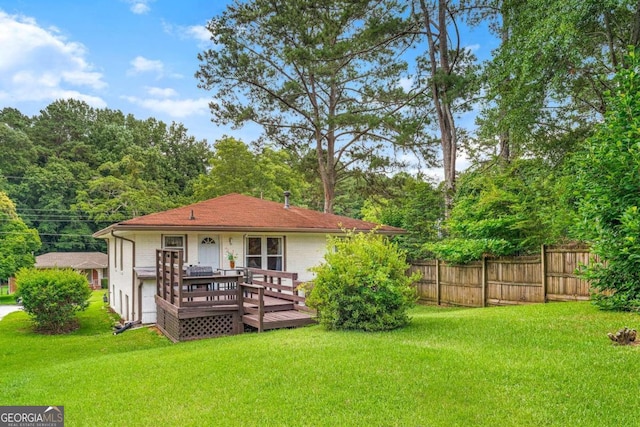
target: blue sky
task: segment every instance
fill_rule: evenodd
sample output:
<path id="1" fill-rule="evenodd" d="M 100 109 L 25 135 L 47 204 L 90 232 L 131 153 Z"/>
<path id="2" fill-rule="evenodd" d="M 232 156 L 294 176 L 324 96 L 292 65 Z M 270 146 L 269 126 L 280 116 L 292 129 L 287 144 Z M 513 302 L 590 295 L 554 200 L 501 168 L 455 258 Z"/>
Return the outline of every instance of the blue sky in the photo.
<path id="1" fill-rule="evenodd" d="M 211 124 L 208 106 L 211 94 L 198 88 L 194 74 L 198 68 L 197 54 L 210 46 L 209 35 L 204 27 L 208 20 L 223 10 L 224 2 L 197 0 L 138 0 L 54 0 L 0 0 L 0 108 L 13 107 L 28 115 L 35 115 L 55 99 L 72 97 L 83 100 L 95 107 L 106 107 L 133 114 L 140 119 L 154 117 L 169 123 L 173 121 L 182 122 L 193 136 L 210 142 L 233 131 Z M 244 129 L 245 136 L 251 137 L 251 132 Z"/>
<path id="2" fill-rule="evenodd" d="M 208 105 L 212 94 L 199 88 L 194 74 L 198 68 L 197 54 L 212 45 L 204 25 L 213 17 L 221 13 L 228 1 L 219 0 L 0 0 L 0 108 L 13 107 L 28 115 L 34 115 L 58 98 L 80 98 L 95 107 L 116 109 L 140 119 L 154 117 L 169 123 L 174 121 L 183 123 L 196 138 L 213 142 L 224 134 L 233 135 L 249 143 L 259 135 L 259 129 L 249 126 L 237 131 L 211 123 Z M 466 34 L 465 44 L 481 58 L 487 58 L 497 42 L 484 31 Z M 471 126 L 473 114 L 464 118 Z"/>

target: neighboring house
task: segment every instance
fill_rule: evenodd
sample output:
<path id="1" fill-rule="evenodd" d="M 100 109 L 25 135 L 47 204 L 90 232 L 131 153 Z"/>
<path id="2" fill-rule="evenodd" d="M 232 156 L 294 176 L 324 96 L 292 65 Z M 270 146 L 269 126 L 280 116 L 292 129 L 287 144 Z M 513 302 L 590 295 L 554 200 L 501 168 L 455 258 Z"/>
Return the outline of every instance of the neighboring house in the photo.
<path id="1" fill-rule="evenodd" d="M 62 268 L 70 268 L 85 274 L 88 279 L 92 289 L 100 289 L 102 279 L 108 276 L 108 255 L 100 252 L 51 252 L 36 256 L 35 269 Z"/>
<path id="2" fill-rule="evenodd" d="M 308 269 L 323 262 L 328 236 L 343 234 L 343 229 L 366 231 L 376 229 L 378 233 L 390 235 L 404 233 L 402 229 L 291 206 L 286 196 L 284 204 L 237 194 L 230 194 L 183 207 L 139 217 L 117 223 L 95 233 L 94 237 L 107 240 L 110 271 L 109 301 L 112 308 L 126 320 L 139 320 L 145 323 L 156 323 L 156 304 L 154 299 L 156 292 L 156 249 L 183 249 L 185 265 L 211 267 L 215 269 L 230 269 L 228 253 L 237 256 L 236 267 L 249 267 L 298 273 L 298 280 L 307 281 L 313 278 Z"/>

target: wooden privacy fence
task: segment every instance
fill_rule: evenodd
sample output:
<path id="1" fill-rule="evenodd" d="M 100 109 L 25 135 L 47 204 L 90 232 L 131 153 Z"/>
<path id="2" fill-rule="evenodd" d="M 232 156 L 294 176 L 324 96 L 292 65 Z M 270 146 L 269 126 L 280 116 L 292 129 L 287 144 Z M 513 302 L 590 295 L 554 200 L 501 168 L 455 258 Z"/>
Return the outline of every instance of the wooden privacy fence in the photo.
<path id="1" fill-rule="evenodd" d="M 423 277 L 416 285 L 420 301 L 426 303 L 480 307 L 491 305 L 503 305 L 533 303 L 540 303 L 550 301 L 565 301 L 588 300 L 591 296 L 588 282 L 577 277 L 576 269 L 589 263 L 590 255 L 588 248 L 580 247 L 542 246 L 540 255 L 509 257 L 485 257 L 484 260 L 462 265 L 451 265 L 438 260 L 417 261 L 412 264 L 410 272 L 419 271 Z"/>

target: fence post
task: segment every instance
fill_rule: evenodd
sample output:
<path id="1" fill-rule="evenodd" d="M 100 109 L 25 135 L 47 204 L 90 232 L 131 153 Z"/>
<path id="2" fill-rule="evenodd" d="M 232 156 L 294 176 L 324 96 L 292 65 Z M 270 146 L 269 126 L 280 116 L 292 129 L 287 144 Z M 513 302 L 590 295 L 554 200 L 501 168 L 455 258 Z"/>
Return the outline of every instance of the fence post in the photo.
<path id="1" fill-rule="evenodd" d="M 436 291 L 436 295 L 437 305 L 441 305 L 441 297 L 440 282 L 439 261 L 436 257 L 435 264 L 435 271 Z"/>
<path id="2" fill-rule="evenodd" d="M 542 282 L 543 302 L 547 303 L 547 277 L 546 254 L 546 247 L 543 243 L 541 246 L 541 264 Z"/>
<path id="3" fill-rule="evenodd" d="M 483 254 L 482 263 L 482 307 L 486 307 L 486 298 L 488 281 L 487 278 L 487 256 Z"/>

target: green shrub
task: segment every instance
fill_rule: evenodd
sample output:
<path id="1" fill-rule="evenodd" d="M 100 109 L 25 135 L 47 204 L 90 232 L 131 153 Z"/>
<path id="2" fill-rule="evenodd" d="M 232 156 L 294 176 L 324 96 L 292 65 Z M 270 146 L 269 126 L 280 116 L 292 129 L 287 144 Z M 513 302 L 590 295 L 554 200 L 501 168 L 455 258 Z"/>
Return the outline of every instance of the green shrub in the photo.
<path id="1" fill-rule="evenodd" d="M 437 258 L 453 264 L 465 264 L 469 262 L 482 259 L 482 255 L 490 255 L 497 256 L 508 255 L 513 252 L 513 245 L 503 239 L 474 239 L 452 238 L 438 242 L 428 243 L 423 246 L 423 249 Z"/>
<path id="2" fill-rule="evenodd" d="M 597 255 L 600 261 L 590 264 L 582 273 L 597 293 L 593 300 L 600 308 L 640 312 L 640 194 L 639 190 L 640 165 L 640 54 L 632 49 L 625 61 L 630 66 L 621 68 L 614 80 L 614 91 L 608 95 L 608 109 L 603 123 L 598 126 L 594 135 L 585 141 L 583 148 L 573 158 L 575 169 L 574 189 L 580 221 L 575 225 L 578 237 L 590 243 L 592 254 Z"/>
<path id="3" fill-rule="evenodd" d="M 16 274 L 17 296 L 21 298 L 24 309 L 33 319 L 39 331 L 50 333 L 62 333 L 71 330 L 75 325 L 74 319 L 76 311 L 84 311 L 87 307 L 91 292 L 86 276 L 70 269 L 55 269 L 45 270 L 23 269 Z"/>
<path id="4" fill-rule="evenodd" d="M 460 264 L 481 259 L 483 255 L 500 256 L 539 252 L 541 244 L 552 244 L 566 239 L 568 228 L 575 221 L 574 214 L 568 207 L 568 199 L 573 194 L 566 190 L 569 177 L 565 165 L 556 166 L 544 159 L 517 159 L 507 165 L 493 165 L 489 167 L 484 163 L 461 174 L 457 187 L 454 205 L 444 225 L 446 240 L 424 245 L 422 255 L 433 255 L 448 262 Z"/>
<path id="5" fill-rule="evenodd" d="M 313 287 L 307 299 L 309 306 L 318 310 L 320 324 L 330 329 L 375 331 L 396 329 L 407 324 L 409 320 L 407 310 L 415 303 L 416 293 L 411 284 L 420 278 L 418 274 L 407 276 L 406 254 L 385 238 L 374 233 L 361 233 L 347 232 L 345 236 L 330 238 L 325 256 L 325 263 L 310 270 L 316 273 Z"/>

